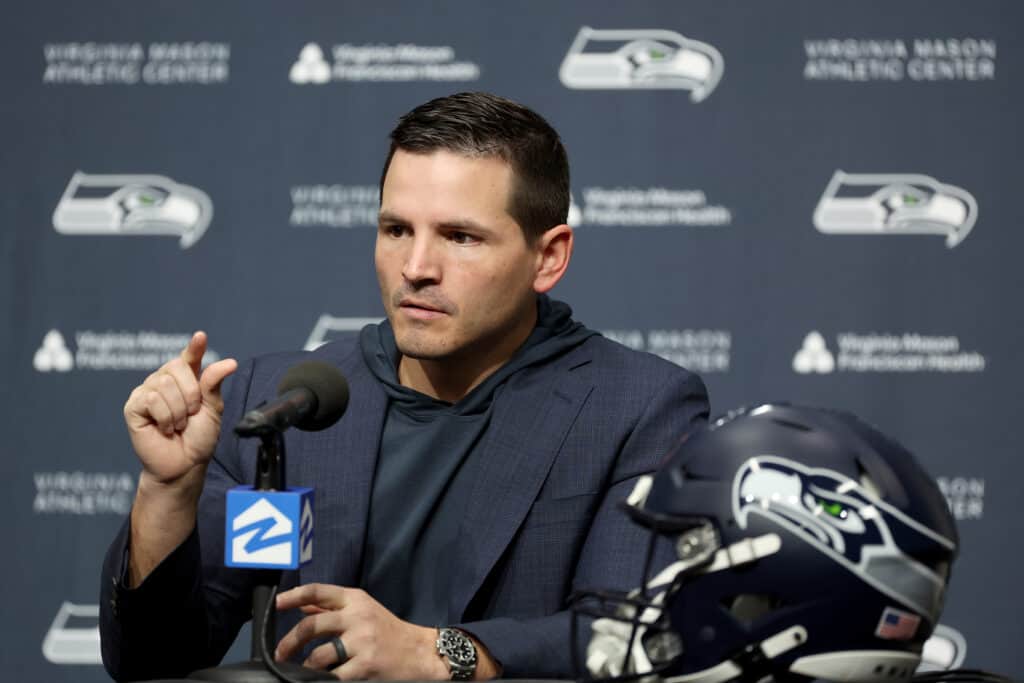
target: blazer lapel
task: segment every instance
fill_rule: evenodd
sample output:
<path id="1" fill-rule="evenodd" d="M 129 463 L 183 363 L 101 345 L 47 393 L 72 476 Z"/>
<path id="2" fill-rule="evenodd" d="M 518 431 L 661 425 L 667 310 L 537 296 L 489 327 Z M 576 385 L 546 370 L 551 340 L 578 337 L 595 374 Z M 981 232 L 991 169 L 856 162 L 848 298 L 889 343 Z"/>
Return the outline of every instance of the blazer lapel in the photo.
<path id="1" fill-rule="evenodd" d="M 508 385 L 495 405 L 495 412 L 483 446 L 486 454 L 467 503 L 466 514 L 460 526 L 460 558 L 453 565 L 455 569 L 448 604 L 450 623 L 458 623 L 487 576 L 511 541 L 539 492 L 564 439 L 592 388 L 590 383 L 579 380 L 570 372 L 560 369 L 550 373 L 550 379 L 539 389 L 518 390 Z"/>
<path id="2" fill-rule="evenodd" d="M 322 432 L 302 433 L 301 442 L 296 439 L 294 455 L 289 451 L 289 465 L 295 467 L 295 476 L 289 480 L 289 485 L 314 487 L 315 491 L 314 546 L 312 563 L 300 572 L 299 583 L 319 582 L 355 586 L 359 581 L 371 493 L 386 406 L 386 397 L 379 384 L 360 360 L 354 363 L 341 363 L 341 369 L 346 374 L 353 400 L 346 413 L 337 424 Z"/>

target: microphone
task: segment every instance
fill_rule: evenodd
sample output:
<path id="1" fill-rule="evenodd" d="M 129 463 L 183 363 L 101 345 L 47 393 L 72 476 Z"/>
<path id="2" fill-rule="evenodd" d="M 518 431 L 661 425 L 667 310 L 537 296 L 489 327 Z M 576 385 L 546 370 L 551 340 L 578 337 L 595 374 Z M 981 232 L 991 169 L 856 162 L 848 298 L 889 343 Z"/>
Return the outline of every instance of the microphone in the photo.
<path id="1" fill-rule="evenodd" d="M 290 368 L 279 383 L 277 398 L 246 413 L 234 429 L 239 437 L 259 437 L 254 486 L 238 486 L 226 491 L 224 566 L 253 570 L 253 612 L 250 661 L 192 672 L 189 680 L 229 681 L 240 683 L 276 683 L 280 680 L 336 681 L 331 674 L 287 663 L 276 664 L 272 657 L 275 628 L 275 598 L 281 570 L 298 570 L 313 560 L 315 492 L 311 487 L 286 487 L 284 431 L 293 426 L 309 431 L 322 430 L 336 423 L 346 410 L 349 398 L 348 382 L 335 367 L 322 361 L 306 361 Z"/>
<path id="2" fill-rule="evenodd" d="M 306 361 L 290 368 L 285 374 L 278 386 L 278 397 L 246 413 L 234 429 L 235 433 L 244 437 L 283 431 L 293 426 L 305 431 L 319 431 L 331 426 L 345 413 L 349 398 L 349 391 L 346 379 L 333 365 L 320 361 Z"/>

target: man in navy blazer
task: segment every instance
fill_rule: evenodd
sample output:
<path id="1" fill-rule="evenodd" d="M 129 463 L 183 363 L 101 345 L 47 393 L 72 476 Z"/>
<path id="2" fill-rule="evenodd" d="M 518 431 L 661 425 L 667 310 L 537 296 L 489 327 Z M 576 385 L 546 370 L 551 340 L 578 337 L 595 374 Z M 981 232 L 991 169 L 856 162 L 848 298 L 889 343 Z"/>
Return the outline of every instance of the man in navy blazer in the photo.
<path id="1" fill-rule="evenodd" d="M 244 412 L 276 394 L 277 383 L 291 366 L 312 356 L 337 366 L 349 380 L 352 404 L 340 422 L 323 431 L 288 433 L 288 483 L 317 488 L 314 562 L 281 578 L 278 660 L 307 651 L 306 664 L 344 678 L 480 680 L 497 677 L 571 677 L 569 593 L 578 588 L 635 586 L 642 566 L 647 543 L 618 507 L 639 475 L 650 472 L 692 428 L 707 418 L 707 395 L 699 377 L 654 356 L 630 351 L 572 321 L 570 308 L 545 296 L 568 267 L 574 235 L 565 221 L 569 203 L 568 164 L 558 136 L 542 118 L 519 104 L 481 93 L 466 93 L 430 101 L 407 114 L 396 127 L 381 183 L 381 210 L 375 261 L 388 321 L 364 329 L 359 339 L 330 343 L 313 352 L 266 355 L 241 366 L 224 401 L 219 386 L 239 365 L 229 358 L 200 369 L 207 338 L 198 332 L 185 350 L 133 391 L 123 411 L 143 471 L 130 517 L 107 553 L 101 591 L 101 633 L 104 664 L 117 680 L 178 676 L 219 661 L 250 614 L 250 574 L 222 567 L 225 490 L 254 480 L 255 444 L 237 439 L 229 428 Z"/>

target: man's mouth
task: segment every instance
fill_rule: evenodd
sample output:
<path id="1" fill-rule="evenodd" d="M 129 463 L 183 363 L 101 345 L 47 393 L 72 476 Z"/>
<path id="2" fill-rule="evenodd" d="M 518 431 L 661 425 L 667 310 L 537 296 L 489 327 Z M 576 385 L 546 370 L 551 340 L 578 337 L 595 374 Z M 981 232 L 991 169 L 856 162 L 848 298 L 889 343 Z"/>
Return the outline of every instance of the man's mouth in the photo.
<path id="1" fill-rule="evenodd" d="M 409 299 L 405 299 L 400 302 L 400 307 L 414 308 L 437 312 L 445 312 L 437 306 L 433 306 L 429 304 Z"/>
<path id="2" fill-rule="evenodd" d="M 447 312 L 437 306 L 422 302 L 410 299 L 402 299 L 399 304 L 399 308 L 409 315 L 416 318 L 427 319 L 439 317 L 447 314 Z"/>

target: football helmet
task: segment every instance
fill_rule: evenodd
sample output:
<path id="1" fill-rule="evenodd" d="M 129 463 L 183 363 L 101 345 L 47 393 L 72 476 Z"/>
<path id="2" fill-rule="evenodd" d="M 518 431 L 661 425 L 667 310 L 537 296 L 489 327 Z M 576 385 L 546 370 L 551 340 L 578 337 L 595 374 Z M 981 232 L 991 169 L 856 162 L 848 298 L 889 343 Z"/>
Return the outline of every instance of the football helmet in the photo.
<path id="1" fill-rule="evenodd" d="M 768 404 L 732 412 L 682 441 L 654 476 L 641 478 L 625 506 L 634 521 L 652 532 L 643 586 L 625 595 L 591 590 L 574 596 L 574 612 L 594 618 L 586 651 L 587 676 L 595 678 L 634 678 L 653 675 L 672 683 L 778 680 L 895 681 L 911 679 L 919 663 L 922 647 L 938 621 L 958 541 L 954 521 L 936 484 L 904 447 L 848 413 L 782 404 Z"/>

